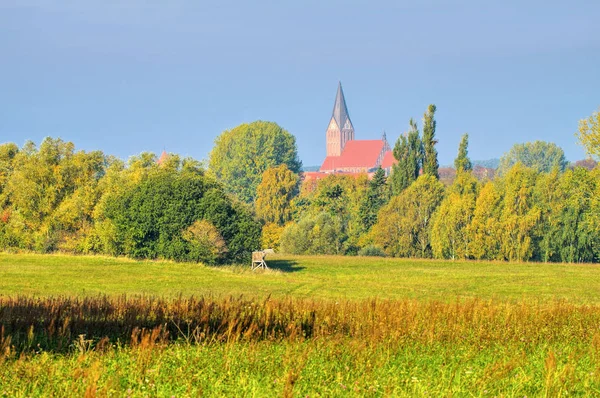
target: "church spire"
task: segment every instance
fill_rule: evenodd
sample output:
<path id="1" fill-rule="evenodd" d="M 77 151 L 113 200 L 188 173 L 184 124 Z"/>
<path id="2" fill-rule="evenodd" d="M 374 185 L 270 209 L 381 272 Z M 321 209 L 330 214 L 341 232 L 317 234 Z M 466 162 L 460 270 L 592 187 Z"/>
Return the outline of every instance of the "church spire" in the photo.
<path id="1" fill-rule="evenodd" d="M 332 115 L 326 135 L 327 151 L 327 156 L 340 156 L 342 153 L 347 142 L 354 140 L 354 129 L 348 113 L 341 82 L 339 82 Z"/>
<path id="2" fill-rule="evenodd" d="M 333 111 L 332 117 L 336 122 L 338 126 L 341 130 L 348 129 L 354 130 L 351 122 L 346 104 L 341 82 L 338 82 L 338 87 L 335 101 Z"/>

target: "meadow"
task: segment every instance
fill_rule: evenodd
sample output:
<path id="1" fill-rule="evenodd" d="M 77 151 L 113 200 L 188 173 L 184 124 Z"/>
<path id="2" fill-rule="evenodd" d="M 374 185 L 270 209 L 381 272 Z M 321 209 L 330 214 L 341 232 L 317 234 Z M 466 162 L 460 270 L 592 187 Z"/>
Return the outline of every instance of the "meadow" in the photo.
<path id="1" fill-rule="evenodd" d="M 351 257 L 309 257 L 271 256 L 270 270 L 253 272 L 244 266 L 210 267 L 194 264 L 61 255 L 1 254 L 0 265 L 0 396 L 465 396 L 598 396 L 600 392 L 600 269 L 599 265 L 463 262 Z"/>
<path id="2" fill-rule="evenodd" d="M 202 296 L 288 297 L 335 300 L 340 299 L 358 300 L 374 298 L 453 301 L 457 298 L 474 298 L 508 300 L 529 300 L 546 302 L 560 299 L 582 304 L 600 303 L 600 264 L 522 263 L 457 261 L 337 256 L 290 256 L 272 255 L 267 258 L 270 270 L 251 272 L 249 265 L 210 267 L 194 264 L 163 261 L 139 261 L 123 258 L 92 256 L 21 254 L 0 254 L 0 294 L 4 296 L 22 295 L 39 297 L 66 296 L 90 297 L 97 295 L 149 295 L 161 297 Z"/>

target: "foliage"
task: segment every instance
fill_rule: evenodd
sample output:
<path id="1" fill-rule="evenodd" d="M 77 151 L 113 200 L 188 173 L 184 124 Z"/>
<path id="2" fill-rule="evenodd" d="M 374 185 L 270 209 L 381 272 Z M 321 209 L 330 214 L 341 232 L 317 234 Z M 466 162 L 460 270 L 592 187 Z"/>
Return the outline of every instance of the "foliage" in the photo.
<path id="1" fill-rule="evenodd" d="M 364 226 L 362 218 L 361 207 L 365 201 L 370 183 L 366 175 L 354 177 L 332 174 L 314 184 L 312 181 L 305 181 L 301 189 L 301 194 L 294 202 L 294 210 L 296 222 L 307 216 L 314 217 L 324 212 L 331 215 L 339 225 L 337 232 L 338 236 L 336 240 L 344 243 L 344 254 L 356 254 L 360 245 L 360 241 L 364 234 Z"/>
<path id="2" fill-rule="evenodd" d="M 347 248 L 345 243 L 348 238 L 347 231 L 347 227 L 344 223 L 342 217 L 331 214 L 327 212 L 322 212 L 314 216 L 309 214 L 305 216 L 296 223 L 291 224 L 285 228 L 281 236 L 280 243 L 280 248 L 283 253 L 296 254 L 344 254 Z"/>
<path id="3" fill-rule="evenodd" d="M 597 239 L 590 222 L 593 217 L 592 204 L 597 185 L 596 179 L 588 170 L 581 168 L 576 168 L 568 171 L 561 175 L 554 173 L 541 177 L 536 188 L 536 202 L 540 204 L 542 212 L 542 220 L 539 224 L 537 236 L 539 248 L 539 261 L 588 262 L 594 261 L 594 244 Z"/>
<path id="4" fill-rule="evenodd" d="M 469 248 L 471 242 L 468 230 L 474 215 L 478 186 L 477 180 L 469 173 L 462 171 L 457 177 L 453 184 L 449 188 L 446 196 L 433 216 L 431 234 L 431 244 L 434 256 L 437 258 L 447 258 L 452 259 L 463 258 L 465 259 L 471 256 Z"/>
<path id="5" fill-rule="evenodd" d="M 301 163 L 298 158 L 296 144 L 294 136 L 273 122 L 256 121 L 252 123 L 240 125 L 230 130 L 224 131 L 215 141 L 215 145 L 210 154 L 209 169 L 223 185 L 228 193 L 235 195 L 244 202 L 251 203 L 256 199 L 257 188 L 261 181 L 264 172 L 269 168 L 284 164 L 294 173 L 299 173 L 301 169 Z"/>
<path id="6" fill-rule="evenodd" d="M 297 193 L 298 189 L 299 177 L 286 167 L 285 163 L 276 167 L 270 168 L 264 172 L 261 183 L 257 186 L 257 197 L 255 206 L 257 216 L 266 223 L 274 223 L 281 226 L 292 219 L 292 215 L 291 202 Z"/>
<path id="7" fill-rule="evenodd" d="M 600 160 L 600 108 L 599 111 L 593 112 L 589 118 L 580 120 L 578 131 L 576 135 L 580 143 L 585 149 L 589 156 L 593 156 Z"/>
<path id="8" fill-rule="evenodd" d="M 215 264 L 221 261 L 227 251 L 226 244 L 219 232 L 212 223 L 206 220 L 196 220 L 186 229 L 182 232 L 182 237 L 188 244 L 189 253 L 188 258 L 193 261 L 203 262 L 209 264 Z"/>
<path id="9" fill-rule="evenodd" d="M 423 174 L 428 174 L 434 176 L 435 178 L 439 178 L 438 172 L 439 164 L 437 157 L 437 151 L 434 146 L 438 142 L 435 138 L 436 122 L 434 118 L 436 110 L 436 105 L 430 104 L 424 115 L 423 120 Z"/>
<path id="10" fill-rule="evenodd" d="M 392 198 L 388 204 L 381 209 L 378 219 L 372 230 L 374 243 L 384 248 L 387 254 L 394 256 L 425 257 L 431 257 L 430 227 L 432 215 L 443 198 L 444 190 L 443 184 L 431 175 L 423 175 L 399 195 Z"/>
<path id="11" fill-rule="evenodd" d="M 359 215 L 362 226 L 365 232 L 369 231 L 372 226 L 377 222 L 377 215 L 382 206 L 386 204 L 389 199 L 389 190 L 386 184 L 386 179 L 384 170 L 380 168 L 375 172 L 369 184 L 368 189 L 360 204 Z"/>
<path id="12" fill-rule="evenodd" d="M 281 226 L 273 223 L 269 223 L 264 225 L 262 229 L 261 240 L 261 248 L 265 249 L 268 248 L 274 249 L 275 251 L 279 251 L 281 236 L 286 226 Z"/>
<path id="13" fill-rule="evenodd" d="M 457 173 L 467 171 L 467 172 L 472 170 L 472 164 L 468 156 L 468 134 L 465 133 L 462 137 L 460 143 L 457 157 L 454 162 L 454 166 Z"/>
<path id="14" fill-rule="evenodd" d="M 470 244 L 469 249 L 469 253 L 476 259 L 497 259 L 500 252 L 500 224 L 499 217 L 500 195 L 492 182 L 488 182 L 481 189 L 477 199 L 472 221 L 468 227 Z"/>
<path id="15" fill-rule="evenodd" d="M 225 241 L 228 251 L 224 258 L 231 261 L 243 261 L 249 259 L 250 252 L 259 245 L 260 227 L 246 209 L 232 202 L 221 189 L 217 183 L 200 174 L 184 170 L 178 171 L 160 168 L 152 172 L 138 184 L 113 198 L 110 202 L 105 213 L 106 218 L 112 222 L 115 228 L 115 240 L 118 253 L 138 258 L 161 258 L 198 261 L 200 253 L 197 241 L 183 239 L 182 232 L 191 226 L 195 221 L 206 220 L 214 226 Z"/>
<path id="16" fill-rule="evenodd" d="M 366 246 L 359 250 L 358 254 L 359 256 L 376 257 L 385 257 L 386 255 L 385 251 L 380 247 L 375 245 L 370 244 Z"/>
<path id="17" fill-rule="evenodd" d="M 393 194 L 397 195 L 411 185 L 418 177 L 422 165 L 424 153 L 423 144 L 419 136 L 419 132 L 416 123 L 411 119 L 409 123 L 409 132 L 405 135 L 401 135 L 398 139 L 394 147 L 393 152 L 394 157 L 398 162 L 392 166 L 391 181 L 391 187 Z"/>
<path id="18" fill-rule="evenodd" d="M 525 261 L 533 257 L 534 246 L 532 240 L 533 233 L 540 220 L 541 212 L 539 205 L 535 202 L 534 189 L 538 175 L 535 170 L 524 167 L 520 164 L 516 164 L 499 183 L 502 187 L 503 196 L 500 204 L 501 210 L 499 222 L 500 230 L 500 253 L 503 259 L 511 261 Z"/>
<path id="19" fill-rule="evenodd" d="M 551 172 L 555 167 L 561 172 L 565 170 L 567 163 L 563 150 L 555 144 L 543 141 L 537 141 L 533 142 L 527 142 L 523 144 L 516 144 L 506 153 L 501 157 L 498 172 L 500 174 L 506 174 L 515 164 L 520 163 L 539 172 Z"/>

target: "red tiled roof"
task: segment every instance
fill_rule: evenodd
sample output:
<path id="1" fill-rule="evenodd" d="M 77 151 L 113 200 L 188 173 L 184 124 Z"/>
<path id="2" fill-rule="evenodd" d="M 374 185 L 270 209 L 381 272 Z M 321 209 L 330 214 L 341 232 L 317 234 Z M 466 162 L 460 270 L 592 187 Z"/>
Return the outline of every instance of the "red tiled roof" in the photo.
<path id="1" fill-rule="evenodd" d="M 337 168 L 341 162 L 341 156 L 327 156 L 323 162 L 320 168 L 321 171 L 329 170 L 327 171 L 335 170 L 336 166 Z"/>
<path id="2" fill-rule="evenodd" d="M 394 158 L 393 153 L 392 151 L 387 151 L 384 156 L 382 163 L 381 168 L 386 169 L 392 167 L 393 164 L 397 163 L 397 160 Z"/>
<path id="3" fill-rule="evenodd" d="M 302 175 L 303 178 L 307 180 L 315 179 L 317 180 L 323 178 L 330 174 L 326 173 L 318 172 L 303 172 Z"/>
<path id="4" fill-rule="evenodd" d="M 347 142 L 341 156 L 330 156 L 326 157 L 321 167 L 320 171 L 335 170 L 343 168 L 371 168 L 375 167 L 380 154 L 384 146 L 384 140 L 353 140 Z"/>
<path id="5" fill-rule="evenodd" d="M 334 173 L 318 172 L 303 172 L 302 175 L 305 180 L 319 180 L 327 177 L 331 175 L 344 176 L 348 176 L 357 178 L 365 174 L 370 180 L 374 173 L 358 172 L 349 172 L 339 171 Z"/>

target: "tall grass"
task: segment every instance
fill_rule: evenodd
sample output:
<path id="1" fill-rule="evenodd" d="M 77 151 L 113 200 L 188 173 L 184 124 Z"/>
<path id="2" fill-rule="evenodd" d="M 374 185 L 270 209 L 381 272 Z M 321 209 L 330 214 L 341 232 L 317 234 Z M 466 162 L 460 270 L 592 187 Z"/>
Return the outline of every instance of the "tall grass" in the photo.
<path id="1" fill-rule="evenodd" d="M 443 343 L 466 343 L 481 346 L 515 343 L 535 344 L 568 341 L 600 344 L 600 306 L 594 305 L 577 306 L 563 301 L 548 303 L 523 302 L 515 303 L 475 299 L 467 299 L 450 302 L 407 300 L 318 301 L 302 299 L 246 299 L 242 297 L 161 299 L 150 297 L 104 297 L 89 298 L 60 298 L 0 297 L 0 347 L 4 353 L 37 350 L 65 352 L 84 341 L 93 347 L 116 343 L 124 345 L 152 337 L 153 341 L 181 340 L 191 342 L 293 341 L 348 337 L 368 343 L 392 342 L 428 344 Z"/>
<path id="2" fill-rule="evenodd" d="M 577 306 L 563 301 L 548 303 L 525 302 L 496 302 L 492 300 L 468 299 L 447 302 L 408 300 L 318 301 L 302 299 L 188 298 L 121 297 L 57 298 L 0 297 L 0 396 L 191 396 L 206 395 L 229 396 L 338 396 L 342 395 L 393 396 L 554 396 L 566 395 L 597 396 L 600 392 L 600 305 Z"/>

